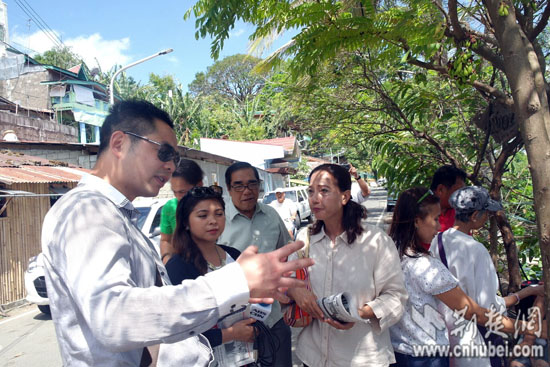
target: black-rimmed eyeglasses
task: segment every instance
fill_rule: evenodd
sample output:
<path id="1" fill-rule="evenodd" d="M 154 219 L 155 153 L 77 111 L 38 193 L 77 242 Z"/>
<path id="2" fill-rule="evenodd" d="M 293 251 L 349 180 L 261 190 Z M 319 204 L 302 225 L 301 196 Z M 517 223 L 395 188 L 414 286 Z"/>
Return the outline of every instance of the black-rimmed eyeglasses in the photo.
<path id="1" fill-rule="evenodd" d="M 260 181 L 250 181 L 246 184 L 239 184 L 231 185 L 231 187 L 234 191 L 238 192 L 242 192 L 247 188 L 252 191 L 258 190 L 260 186 Z"/>
<path id="2" fill-rule="evenodd" d="M 122 132 L 126 134 L 144 140 L 148 142 L 159 146 L 160 147 L 157 152 L 157 156 L 159 160 L 163 162 L 167 162 L 172 160 L 175 164 L 177 169 L 180 162 L 181 158 L 179 153 L 174 147 L 169 144 L 165 143 L 160 143 L 140 135 L 127 131 Z"/>

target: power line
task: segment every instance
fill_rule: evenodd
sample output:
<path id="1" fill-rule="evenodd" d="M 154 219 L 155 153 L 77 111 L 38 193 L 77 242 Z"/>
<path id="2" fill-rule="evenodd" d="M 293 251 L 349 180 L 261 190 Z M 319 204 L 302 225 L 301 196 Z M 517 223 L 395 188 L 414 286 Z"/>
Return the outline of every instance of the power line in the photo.
<path id="1" fill-rule="evenodd" d="M 30 19 L 34 21 L 38 28 L 53 42 L 56 47 L 61 47 L 61 45 L 57 39 L 57 37 L 47 29 L 47 25 L 45 25 L 39 20 L 36 17 L 30 9 L 24 4 L 20 1 L 19 0 L 15 0 L 16 3 Z"/>
<path id="2" fill-rule="evenodd" d="M 42 23 L 49 31 L 59 42 L 61 45 L 65 46 L 63 42 L 51 28 L 42 18 L 32 7 L 26 0 L 20 0 L 24 2 L 37 17 Z"/>
<path id="3" fill-rule="evenodd" d="M 24 0 L 15 0 L 16 4 L 22 9 L 25 14 L 31 18 L 42 32 L 53 42 L 56 47 L 64 47 L 64 44 L 60 41 L 55 33 L 51 29 L 34 10 L 28 3 Z M 25 1 L 25 4 L 21 1 Z"/>

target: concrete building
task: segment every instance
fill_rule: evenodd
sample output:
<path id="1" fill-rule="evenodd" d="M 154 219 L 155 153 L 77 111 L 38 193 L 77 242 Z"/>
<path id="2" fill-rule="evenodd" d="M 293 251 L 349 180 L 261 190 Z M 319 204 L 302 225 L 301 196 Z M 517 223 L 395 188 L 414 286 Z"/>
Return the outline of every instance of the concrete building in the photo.
<path id="1" fill-rule="evenodd" d="M 75 127 L 78 132 L 78 141 L 82 143 L 99 143 L 99 130 L 108 112 L 109 106 L 109 98 L 106 86 L 93 80 L 93 77 L 84 63 L 67 70 L 54 66 L 41 64 L 28 55 L 8 46 L 5 50 L 5 54 L 0 56 L 0 96 L 23 109 L 52 113 L 54 121 L 59 124 Z"/>

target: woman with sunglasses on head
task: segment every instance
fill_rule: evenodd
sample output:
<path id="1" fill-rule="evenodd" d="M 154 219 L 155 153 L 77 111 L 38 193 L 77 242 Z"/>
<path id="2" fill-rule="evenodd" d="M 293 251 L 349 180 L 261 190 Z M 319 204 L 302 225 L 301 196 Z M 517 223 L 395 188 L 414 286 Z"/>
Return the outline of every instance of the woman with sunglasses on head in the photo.
<path id="1" fill-rule="evenodd" d="M 216 191 L 209 187 L 194 187 L 178 203 L 176 214 L 176 228 L 173 236 L 172 243 L 176 252 L 165 265 L 172 284 L 178 284 L 187 279 L 193 279 L 218 269 L 229 263 L 233 262 L 239 257 L 240 252 L 234 248 L 217 244 L 217 240 L 225 228 L 225 206 L 222 196 Z M 238 322 L 230 327 L 223 329 L 215 327 L 202 334 L 209 340 L 212 348 L 234 341 L 253 342 L 255 334 L 252 324 L 255 320 L 250 318 Z"/>
<path id="2" fill-rule="evenodd" d="M 443 346 L 449 345 L 448 333 L 452 331 L 446 328 L 443 313 L 447 307 L 457 311 L 465 310 L 464 317 L 468 320 L 476 321 L 480 325 L 487 325 L 491 311 L 481 307 L 463 292 L 455 278 L 441 261 L 431 256 L 422 244 L 431 242 L 440 229 L 439 216 L 441 211 L 438 198 L 427 188 L 413 188 L 405 191 L 400 195 L 395 208 L 389 233 L 396 245 L 399 253 L 407 291 L 409 296 L 403 317 L 399 322 L 390 328 L 391 338 L 397 361 L 396 366 L 433 367 L 450 366 L 449 356 L 431 356 L 415 355 L 414 346 L 428 346 L 432 345 Z M 499 332 L 515 332 L 515 321 L 501 315 L 492 318 Z M 471 365 L 490 366 L 489 358 L 474 358 Z M 457 329 L 462 325 L 457 316 Z M 475 328 L 475 324 L 467 324 L 467 328 Z M 525 329 L 522 324 L 518 324 L 520 330 Z M 479 341 L 484 345 L 480 337 Z"/>
<path id="3" fill-rule="evenodd" d="M 399 320 L 403 312 L 406 296 L 398 255 L 392 240 L 382 230 L 363 221 L 366 217 L 365 208 L 351 200 L 351 179 L 349 171 L 337 164 L 324 164 L 315 168 L 309 175 L 309 203 L 316 220 L 312 226 L 301 231 L 296 238 L 305 242 L 309 236 L 309 255 L 316 263 L 308 269 L 311 290 L 292 288 L 287 292 L 301 309 L 313 317 L 312 322 L 302 330 L 298 337 L 297 355 L 306 366 L 387 366 L 395 360 L 390 340 L 388 328 Z M 347 291 L 351 299 L 350 313 L 355 321 L 345 323 L 326 317 L 317 303 L 318 299 L 338 294 Z"/>

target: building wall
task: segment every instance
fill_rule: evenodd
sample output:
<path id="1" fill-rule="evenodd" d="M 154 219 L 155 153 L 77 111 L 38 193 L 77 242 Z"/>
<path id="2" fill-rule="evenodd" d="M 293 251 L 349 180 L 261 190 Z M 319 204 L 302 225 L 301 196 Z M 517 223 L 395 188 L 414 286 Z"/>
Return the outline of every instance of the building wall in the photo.
<path id="1" fill-rule="evenodd" d="M 6 217 L 0 217 L 0 305 L 8 304 L 22 299 L 26 297 L 24 282 L 24 273 L 28 265 L 29 258 L 41 252 L 41 244 L 40 240 L 43 220 L 50 207 L 50 197 L 34 197 L 24 198 L 18 197 L 11 200 L 8 204 L 6 211 Z M 41 194 L 49 194 L 49 183 L 17 183 L 5 187 L 11 190 L 21 190 Z M 67 183 L 67 187 L 74 187 L 77 183 Z"/>
<path id="2" fill-rule="evenodd" d="M 46 109 L 50 108 L 49 103 L 49 89 L 48 85 L 42 85 L 40 82 L 49 80 L 48 70 L 44 70 L 20 75 L 16 78 L 4 80 L 0 80 L 0 95 L 9 100 L 25 107 L 37 109 Z"/>
<path id="3" fill-rule="evenodd" d="M 32 156 L 44 158 L 56 161 L 60 161 L 79 166 L 88 169 L 92 169 L 97 159 L 97 154 L 91 154 L 85 150 L 69 150 L 61 148 L 34 148 L 30 149 L 26 146 L 20 148 L 10 145 L 8 149 L 11 151 L 21 153 Z M 2 144 L 0 142 L 0 149 L 2 148 Z"/>
<path id="4" fill-rule="evenodd" d="M 36 141 L 65 142 L 78 142 L 78 132 L 75 127 L 59 124 L 55 121 L 35 118 L 4 111 L 0 111 L 0 136 L 6 130 L 14 130 L 19 140 Z"/>

